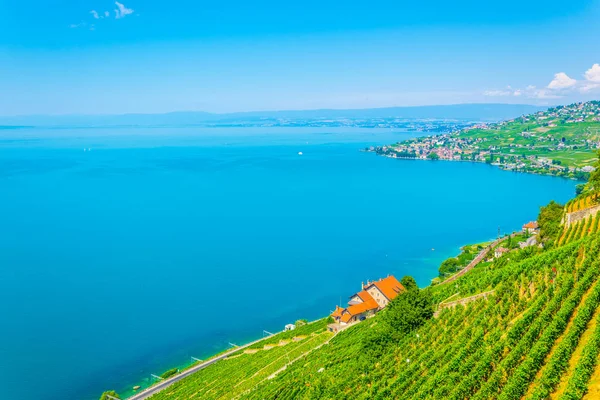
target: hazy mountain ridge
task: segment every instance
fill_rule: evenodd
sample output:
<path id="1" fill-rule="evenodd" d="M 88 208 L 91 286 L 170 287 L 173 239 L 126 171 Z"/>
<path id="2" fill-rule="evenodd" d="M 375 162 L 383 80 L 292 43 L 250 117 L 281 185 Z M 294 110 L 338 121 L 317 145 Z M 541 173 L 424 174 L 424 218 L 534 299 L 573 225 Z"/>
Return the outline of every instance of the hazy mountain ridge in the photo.
<path id="1" fill-rule="evenodd" d="M 512 118 L 546 109 L 547 107 L 528 105 L 500 104 L 458 104 L 454 105 L 396 107 L 365 109 L 329 109 L 305 110 L 261 111 L 226 113 L 221 114 L 197 111 L 154 114 L 89 115 L 45 115 L 11 116 L 0 117 L 0 125 L 13 126 L 89 126 L 132 125 L 201 125 L 235 121 L 255 121 L 263 119 L 271 120 L 269 125 L 273 125 L 272 120 L 301 120 L 344 119 L 393 118 L 418 119 L 468 119 L 494 121 Z"/>

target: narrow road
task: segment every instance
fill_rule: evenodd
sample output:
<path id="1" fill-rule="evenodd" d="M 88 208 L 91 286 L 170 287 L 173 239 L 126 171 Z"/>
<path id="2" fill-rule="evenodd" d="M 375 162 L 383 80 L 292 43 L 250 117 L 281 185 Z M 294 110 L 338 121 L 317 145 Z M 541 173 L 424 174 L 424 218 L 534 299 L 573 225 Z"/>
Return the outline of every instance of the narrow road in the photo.
<path id="1" fill-rule="evenodd" d="M 245 345 L 237 347 L 227 352 L 213 358 L 200 364 L 199 364 L 172 377 L 161 381 L 150 387 L 130 397 L 126 400 L 141 400 L 146 399 L 155 394 L 165 389 L 175 383 L 217 362 L 226 358 L 232 354 L 267 339 L 272 336 L 265 337 L 249 343 Z"/>
<path id="2" fill-rule="evenodd" d="M 442 285 L 456 280 L 467 273 L 483 260 L 492 249 L 500 243 L 509 237 L 505 236 L 496 240 L 490 244 L 485 248 L 464 268 L 449 278 L 439 284 Z M 519 233 L 513 233 L 509 236 L 514 237 Z"/>

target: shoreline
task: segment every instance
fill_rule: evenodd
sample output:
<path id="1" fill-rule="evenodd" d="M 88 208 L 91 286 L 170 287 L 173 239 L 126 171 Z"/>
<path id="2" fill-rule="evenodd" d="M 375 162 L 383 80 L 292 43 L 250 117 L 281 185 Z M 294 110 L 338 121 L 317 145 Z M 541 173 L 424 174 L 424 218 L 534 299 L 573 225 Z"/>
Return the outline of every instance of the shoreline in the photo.
<path id="1" fill-rule="evenodd" d="M 396 157 L 386 154 L 381 154 L 375 150 L 370 150 L 360 149 L 361 152 L 369 153 L 373 153 L 378 156 L 391 159 L 406 160 L 414 161 L 447 162 L 459 162 L 477 164 L 489 165 L 497 168 L 503 171 L 508 172 L 518 173 L 542 176 L 546 176 L 565 179 L 577 182 L 587 182 L 584 180 L 578 179 L 574 177 L 563 176 L 547 173 L 543 173 L 534 171 L 520 170 L 514 170 L 502 168 L 502 164 L 494 163 L 488 163 L 483 161 L 471 160 L 438 159 L 426 159 L 415 157 Z"/>
<path id="2" fill-rule="evenodd" d="M 286 332 L 286 330 L 275 332 L 268 336 L 263 337 L 238 346 L 234 348 L 226 349 L 212 355 L 208 358 L 199 362 L 195 362 L 179 370 L 177 374 L 165 379 L 157 381 L 150 385 L 137 391 L 130 389 L 123 391 L 122 400 L 144 400 L 174 384 L 179 381 L 232 355 L 247 348 Z M 326 316 L 310 321 L 306 322 L 306 325 L 314 324 L 326 318 Z"/>
<path id="3" fill-rule="evenodd" d="M 247 347 L 260 342 L 273 336 L 272 335 L 253 340 L 244 345 L 231 349 L 225 349 L 219 352 L 213 354 L 199 365 L 193 363 L 183 367 L 178 374 L 164 381 L 171 382 L 167 386 L 192 374 L 240 350 Z M 140 396 L 145 393 L 150 389 L 163 387 L 163 381 L 158 381 L 137 391 L 132 391 L 132 385 L 129 385 L 127 390 L 121 391 L 123 399 L 132 400 L 139 400 L 144 399 L 154 393 L 154 389 L 146 395 Z M 359 151 L 369 153 L 374 153 L 379 156 L 390 158 L 395 158 L 419 161 L 461 161 L 476 164 L 485 164 L 499 166 L 487 163 L 479 161 L 467 160 L 431 160 L 408 157 L 393 157 L 389 155 L 379 154 L 375 151 L 371 151 L 363 149 L 359 149 Z M 502 170 L 510 172 L 517 172 L 528 173 L 541 176 L 544 175 L 562 178 L 568 178 L 549 174 L 542 174 L 524 171 L 512 171 L 499 168 Z M 433 286 L 430 281 L 438 277 L 437 270 L 439 264 L 437 262 L 435 272 L 425 287 Z M 444 284 L 453 276 L 461 272 L 457 271 L 456 273 L 437 284 Z M 311 321 L 313 323 L 327 317 L 327 314 L 324 317 Z M 460 247 L 457 247 L 457 254 L 460 253 Z M 569 178 L 571 182 L 576 179 Z M 275 332 L 275 335 L 282 332 Z M 496 240 L 493 238 L 488 241 Z"/>
<path id="4" fill-rule="evenodd" d="M 205 359 L 199 364 L 196 362 L 189 364 L 180 364 L 183 366 L 175 365 L 167 366 L 167 370 L 171 368 L 180 368 L 180 371 L 175 375 L 164 380 L 156 381 L 150 385 L 145 387 L 142 385 L 146 382 L 138 382 L 134 385 L 139 385 L 143 387 L 137 391 L 132 390 L 133 385 L 128 385 L 126 390 L 117 391 L 123 400 L 145 400 L 155 393 L 164 389 L 182 379 L 238 352 L 239 351 L 285 332 L 285 329 L 252 341 L 234 348 L 227 348 L 211 355 Z M 421 289 L 444 284 L 450 282 L 451 278 L 461 273 L 462 269 L 437 284 L 433 284 L 432 281 L 439 276 L 437 268 L 441 265 L 437 262 L 434 277 L 429 279 L 429 283 L 421 287 Z M 448 255 L 444 260 L 460 253 L 461 246 L 459 246 Z M 307 322 L 307 324 L 312 324 L 327 318 L 329 314 Z M 481 240 L 485 242 L 494 242 L 497 238 L 488 238 Z"/>

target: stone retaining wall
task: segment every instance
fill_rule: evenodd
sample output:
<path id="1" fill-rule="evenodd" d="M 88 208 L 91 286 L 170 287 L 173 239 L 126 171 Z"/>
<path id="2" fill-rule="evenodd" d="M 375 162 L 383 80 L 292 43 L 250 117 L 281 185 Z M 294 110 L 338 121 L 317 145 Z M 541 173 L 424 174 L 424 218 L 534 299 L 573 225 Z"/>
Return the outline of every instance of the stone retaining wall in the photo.
<path id="1" fill-rule="evenodd" d="M 442 310 L 446 308 L 454 307 L 458 305 L 465 305 L 471 302 L 481 298 L 486 298 L 490 295 L 494 294 L 495 290 L 490 290 L 492 291 L 485 292 L 454 301 L 445 303 L 439 303 L 438 310 L 434 313 L 434 317 L 437 317 Z"/>
<path id="2" fill-rule="evenodd" d="M 597 214 L 600 209 L 600 204 L 586 209 L 566 214 L 563 221 L 565 225 L 565 228 L 569 228 L 570 224 L 575 223 L 591 215 L 593 216 Z"/>

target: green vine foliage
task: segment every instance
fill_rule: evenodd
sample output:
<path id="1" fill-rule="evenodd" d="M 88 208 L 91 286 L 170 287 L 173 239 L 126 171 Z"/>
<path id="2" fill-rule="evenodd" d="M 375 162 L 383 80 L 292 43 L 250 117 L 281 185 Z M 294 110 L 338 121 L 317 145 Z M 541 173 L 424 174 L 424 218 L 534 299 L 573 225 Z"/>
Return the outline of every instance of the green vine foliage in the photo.
<path id="1" fill-rule="evenodd" d="M 383 311 L 334 335 L 326 329 L 326 320 L 301 327 L 305 331 L 271 338 L 272 347 L 265 349 L 264 343 L 254 348 L 255 352 L 240 352 L 182 380 L 153 396 L 152 400 L 185 399 L 427 399 L 547 399 L 555 393 L 561 399 L 580 399 L 586 394 L 600 354 L 600 241 L 598 216 L 580 221 L 567 229 L 556 227 L 556 219 L 563 213 L 553 206 L 546 209 L 546 236 L 553 246 L 517 249 L 495 261 L 483 263 L 453 282 L 420 289 L 406 281 L 411 289 L 399 296 Z"/>

